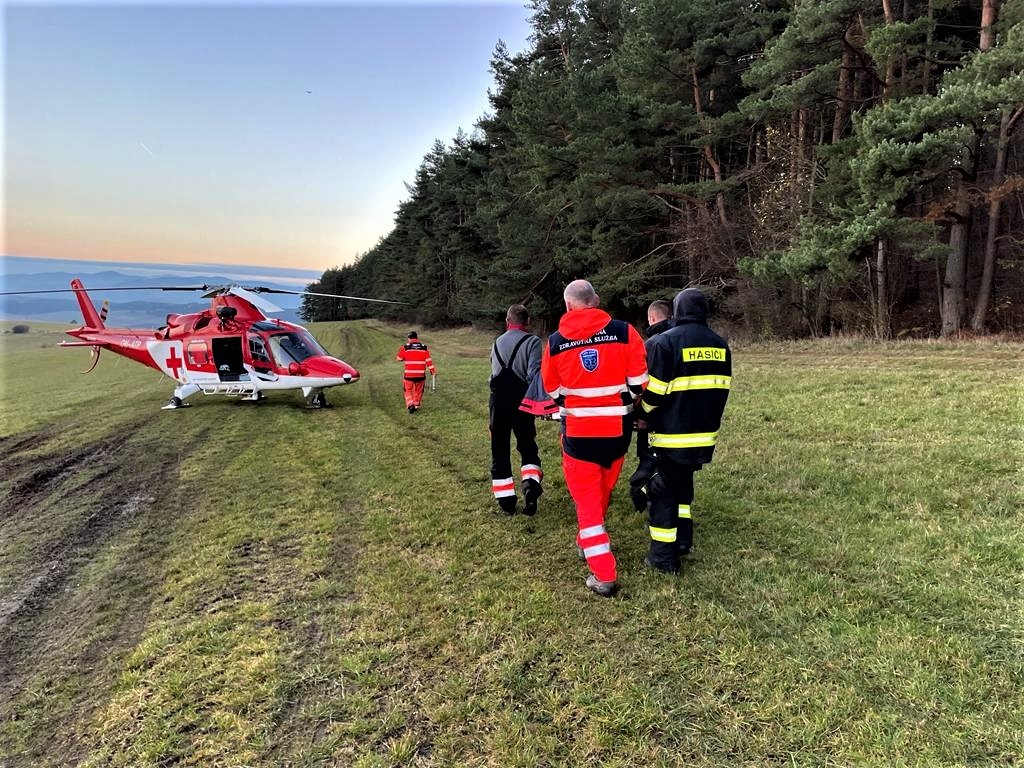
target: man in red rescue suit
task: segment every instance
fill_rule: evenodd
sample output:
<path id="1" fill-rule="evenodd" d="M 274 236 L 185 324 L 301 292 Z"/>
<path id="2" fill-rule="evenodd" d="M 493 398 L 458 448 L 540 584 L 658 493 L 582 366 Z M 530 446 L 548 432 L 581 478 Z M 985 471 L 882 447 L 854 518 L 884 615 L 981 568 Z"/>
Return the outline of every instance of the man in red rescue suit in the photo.
<path id="1" fill-rule="evenodd" d="M 542 470 L 536 438 L 535 416 L 520 409 L 530 381 L 539 376 L 541 360 L 541 343 L 539 338 L 525 330 L 530 318 L 527 308 L 519 303 L 508 307 L 506 318 L 506 331 L 495 340 L 491 350 L 491 367 L 489 409 L 489 424 L 492 462 L 491 467 L 492 490 L 501 512 L 507 515 L 515 515 L 517 502 L 511 459 L 510 438 L 515 435 L 517 449 L 521 457 L 521 476 L 525 515 L 532 516 L 537 512 L 537 501 L 542 492 Z"/>
<path id="2" fill-rule="evenodd" d="M 605 518 L 612 490 L 619 476 L 632 436 L 632 403 L 642 392 L 647 380 L 646 356 L 642 339 L 635 328 L 598 308 L 599 298 L 591 284 L 584 280 L 575 280 L 566 287 L 564 296 L 567 312 L 561 319 L 557 331 L 551 334 L 543 353 L 542 376 L 545 390 L 561 406 L 563 466 L 567 487 L 576 505 L 578 524 L 577 544 L 582 549 L 591 573 L 586 582 L 587 588 L 602 596 L 611 596 L 616 590 L 616 563 L 605 526 Z"/>
<path id="3" fill-rule="evenodd" d="M 727 343 L 707 326 L 708 300 L 700 290 L 692 288 L 677 293 L 673 305 L 673 327 L 654 337 L 648 353 L 649 383 L 641 401 L 641 410 L 649 431 L 649 441 L 657 463 L 647 483 L 650 544 L 646 565 L 665 573 L 679 573 L 680 557 L 687 555 L 693 544 L 693 525 L 691 510 L 694 494 L 694 473 L 711 461 L 731 384 L 732 358 Z"/>
<path id="4" fill-rule="evenodd" d="M 427 369 L 432 375 L 436 375 L 436 369 L 426 345 L 419 341 L 417 331 L 411 331 L 408 335 L 406 344 L 401 347 L 396 355 L 396 359 L 404 362 L 404 370 L 403 385 L 405 402 L 409 413 L 413 414 L 421 408 Z"/>

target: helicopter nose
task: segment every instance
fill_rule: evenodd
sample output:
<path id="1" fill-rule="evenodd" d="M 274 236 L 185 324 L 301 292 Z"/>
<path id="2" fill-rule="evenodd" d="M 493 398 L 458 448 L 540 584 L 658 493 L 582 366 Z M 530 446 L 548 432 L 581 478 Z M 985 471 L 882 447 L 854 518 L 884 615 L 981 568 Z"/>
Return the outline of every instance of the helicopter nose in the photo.
<path id="1" fill-rule="evenodd" d="M 356 369 L 343 361 L 335 358 L 324 356 L 320 357 L 311 357 L 304 361 L 303 365 L 311 376 L 315 377 L 340 379 L 342 383 L 348 384 L 359 379 L 359 374 Z"/>

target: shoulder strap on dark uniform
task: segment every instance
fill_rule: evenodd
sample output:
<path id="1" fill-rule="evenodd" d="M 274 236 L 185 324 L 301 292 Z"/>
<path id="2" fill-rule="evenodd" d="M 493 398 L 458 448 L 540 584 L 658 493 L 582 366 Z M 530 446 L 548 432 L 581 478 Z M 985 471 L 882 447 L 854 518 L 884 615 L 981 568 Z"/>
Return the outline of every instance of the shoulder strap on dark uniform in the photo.
<path id="1" fill-rule="evenodd" d="M 507 365 L 502 358 L 498 350 L 496 340 L 494 346 L 494 350 L 495 356 L 502 370 L 508 370 L 512 365 L 521 346 L 531 336 L 528 334 L 524 334 L 516 344 L 514 347 Z"/>

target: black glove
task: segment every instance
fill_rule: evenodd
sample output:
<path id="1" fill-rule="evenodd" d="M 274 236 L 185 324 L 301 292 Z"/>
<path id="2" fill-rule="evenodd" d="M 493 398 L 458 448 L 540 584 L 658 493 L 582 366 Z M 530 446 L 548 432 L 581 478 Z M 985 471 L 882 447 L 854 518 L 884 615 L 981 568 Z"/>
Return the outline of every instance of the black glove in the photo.
<path id="1" fill-rule="evenodd" d="M 647 494 L 643 487 L 637 487 L 631 486 L 629 492 L 630 497 L 634 507 L 637 512 L 642 512 L 646 511 L 648 502 Z"/>
<path id="2" fill-rule="evenodd" d="M 650 462 L 641 461 L 637 469 L 631 476 L 629 480 L 630 487 L 629 494 L 635 509 L 641 512 L 647 509 L 648 498 L 646 488 L 651 476 L 655 470 L 655 466 Z"/>

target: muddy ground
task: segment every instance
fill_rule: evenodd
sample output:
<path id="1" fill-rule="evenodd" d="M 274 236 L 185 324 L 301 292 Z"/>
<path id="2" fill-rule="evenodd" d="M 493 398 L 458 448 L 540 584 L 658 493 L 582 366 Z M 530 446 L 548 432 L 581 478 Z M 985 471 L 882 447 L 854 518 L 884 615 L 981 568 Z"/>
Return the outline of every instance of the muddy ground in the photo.
<path id="1" fill-rule="evenodd" d="M 0 439 L 0 674 L 0 720 L 16 723 L 21 717 L 36 721 L 32 731 L 39 734 L 39 718 L 50 722 L 48 743 L 22 743 L 14 751 L 0 750 L 0 766 L 35 765 L 37 756 L 62 754 L 68 764 L 76 762 L 77 742 L 63 718 L 92 709 L 102 699 L 97 692 L 109 690 L 117 661 L 134 644 L 145 625 L 151 588 L 158 575 L 159 554 L 174 524 L 180 447 L 172 449 L 148 437 L 155 428 L 153 415 L 124 424 L 99 438 L 68 450 L 65 437 L 69 425 L 58 424 L 46 430 Z M 201 445 L 201 434 L 177 444 Z"/>

